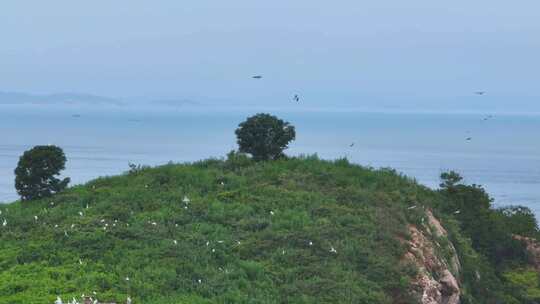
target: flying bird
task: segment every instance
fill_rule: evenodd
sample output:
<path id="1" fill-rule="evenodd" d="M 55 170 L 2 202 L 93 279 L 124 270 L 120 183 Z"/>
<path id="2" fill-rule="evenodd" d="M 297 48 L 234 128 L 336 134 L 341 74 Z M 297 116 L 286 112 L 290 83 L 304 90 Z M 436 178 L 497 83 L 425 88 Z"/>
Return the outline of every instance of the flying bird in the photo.
<path id="1" fill-rule="evenodd" d="M 299 102 L 300 99 L 298 94 L 295 94 L 293 98 L 294 101 Z"/>
<path id="2" fill-rule="evenodd" d="M 472 137 L 467 137 L 466 139 L 467 141 L 471 141 L 472 139 Z"/>
<path id="3" fill-rule="evenodd" d="M 256 75 L 251 77 L 254 79 L 262 79 L 262 75 Z"/>
<path id="4" fill-rule="evenodd" d="M 485 93 L 485 91 L 478 91 L 474 93 L 477 95 L 484 95 Z"/>
<path id="5" fill-rule="evenodd" d="M 350 144 L 349 147 L 352 147 L 350 148 L 354 147 L 355 143 L 354 142 Z"/>

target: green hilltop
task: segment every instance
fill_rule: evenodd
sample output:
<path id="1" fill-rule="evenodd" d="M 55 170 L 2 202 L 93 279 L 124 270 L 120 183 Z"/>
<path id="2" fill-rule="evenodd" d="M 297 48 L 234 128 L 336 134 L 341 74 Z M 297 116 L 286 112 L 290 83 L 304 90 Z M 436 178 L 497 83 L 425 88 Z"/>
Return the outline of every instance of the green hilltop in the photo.
<path id="1" fill-rule="evenodd" d="M 67 300 L 86 294 L 107 301 L 125 302 L 129 295 L 135 303 L 155 304 L 176 303 L 420 303 L 420 295 L 411 288 L 419 270 L 404 261 L 411 224 L 425 230 L 426 210 L 431 210 L 448 232 L 448 237 L 438 237 L 437 255 L 444 256 L 449 254 L 445 244 L 453 243 L 462 267 L 459 275 L 462 303 L 526 303 L 539 294 L 537 274 L 524 287 L 519 281 L 532 275 L 524 259 L 515 258 L 499 263 L 474 248 L 458 216 L 444 208 L 452 204 L 450 196 L 430 189 L 390 169 L 373 169 L 351 164 L 347 160 L 323 161 L 314 156 L 256 162 L 232 152 L 226 159 L 212 159 L 189 164 L 170 164 L 155 168 L 135 167 L 121 176 L 99 178 L 84 185 L 70 188 L 47 199 L 19 202 L 0 206 L 0 221 L 6 220 L 0 230 L 0 304 L 53 303 L 58 295 Z"/>

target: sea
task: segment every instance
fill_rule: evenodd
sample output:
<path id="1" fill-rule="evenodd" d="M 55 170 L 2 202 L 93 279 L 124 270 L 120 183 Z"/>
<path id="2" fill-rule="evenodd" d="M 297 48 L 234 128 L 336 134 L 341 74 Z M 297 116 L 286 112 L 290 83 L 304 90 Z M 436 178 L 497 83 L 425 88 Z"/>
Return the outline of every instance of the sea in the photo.
<path id="1" fill-rule="evenodd" d="M 308 155 L 315 154 L 324 159 L 348 158 L 351 162 L 376 168 L 389 167 L 416 179 L 419 183 L 437 189 L 440 173 L 449 170 L 459 171 L 465 178 L 465 182 L 483 185 L 493 198 L 495 206 L 524 205 L 540 216 L 540 114 L 500 114 L 470 113 L 397 112 L 351 110 L 321 111 L 290 111 L 275 108 L 272 113 L 296 126 L 297 138 L 285 153 L 292 155 Z M 228 109 L 187 109 L 170 107 L 65 107 L 41 105 L 0 105 L 0 202 L 8 203 L 18 199 L 14 186 L 14 170 L 21 154 L 32 146 L 52 144 L 62 147 L 68 159 L 64 175 L 72 177 L 72 184 L 81 184 L 98 177 L 116 175 L 127 171 L 129 163 L 154 166 L 171 162 L 189 162 L 207 158 L 219 158 L 236 148 L 235 129 L 246 117 L 262 111 L 248 108 Z"/>

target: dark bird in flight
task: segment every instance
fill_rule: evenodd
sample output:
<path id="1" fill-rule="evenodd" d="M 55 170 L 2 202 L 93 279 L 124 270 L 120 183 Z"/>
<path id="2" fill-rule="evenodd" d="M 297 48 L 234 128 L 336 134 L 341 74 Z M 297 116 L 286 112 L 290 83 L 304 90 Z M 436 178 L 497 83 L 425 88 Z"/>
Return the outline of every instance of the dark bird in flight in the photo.
<path id="1" fill-rule="evenodd" d="M 260 75 L 256 75 L 251 77 L 254 79 L 262 79 L 262 76 Z"/>
<path id="2" fill-rule="evenodd" d="M 353 147 L 355 144 L 356 143 L 351 143 L 349 147 Z"/>
<path id="3" fill-rule="evenodd" d="M 472 137 L 467 137 L 466 139 L 467 141 L 471 141 L 472 139 Z"/>
<path id="4" fill-rule="evenodd" d="M 300 98 L 299 98 L 298 94 L 295 94 L 293 98 L 294 101 L 299 102 Z"/>
<path id="5" fill-rule="evenodd" d="M 478 91 L 474 93 L 477 95 L 483 95 L 486 93 L 483 91 Z"/>

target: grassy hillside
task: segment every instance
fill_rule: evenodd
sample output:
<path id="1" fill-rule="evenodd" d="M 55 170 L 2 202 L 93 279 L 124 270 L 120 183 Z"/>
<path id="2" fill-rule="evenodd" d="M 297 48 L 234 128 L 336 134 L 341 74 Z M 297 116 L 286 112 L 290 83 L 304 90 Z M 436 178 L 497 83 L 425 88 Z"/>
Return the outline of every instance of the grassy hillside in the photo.
<path id="1" fill-rule="evenodd" d="M 85 185 L 72 188 L 49 199 L 1 206 L 0 221 L 6 220 L 6 225 L 0 227 L 0 303 L 52 303 L 58 294 L 65 299 L 95 292 L 100 300 L 124 301 L 129 294 L 136 303 L 154 304 L 161 303 L 419 303 L 407 291 L 415 270 L 400 263 L 406 248 L 397 240 L 408 238 L 407 224 L 420 222 L 424 214 L 422 208 L 408 209 L 412 204 L 436 209 L 446 201 L 442 195 L 390 170 L 375 170 L 349 164 L 345 159 L 331 162 L 312 157 L 255 163 L 241 156 L 232 156 L 225 160 L 209 160 L 191 164 L 171 164 L 156 168 L 138 168 L 121 176 L 97 179 Z M 464 267 L 464 297 L 471 303 L 476 302 L 469 279 L 484 263 L 459 233 L 456 222 L 440 213 L 450 231 Z"/>

